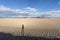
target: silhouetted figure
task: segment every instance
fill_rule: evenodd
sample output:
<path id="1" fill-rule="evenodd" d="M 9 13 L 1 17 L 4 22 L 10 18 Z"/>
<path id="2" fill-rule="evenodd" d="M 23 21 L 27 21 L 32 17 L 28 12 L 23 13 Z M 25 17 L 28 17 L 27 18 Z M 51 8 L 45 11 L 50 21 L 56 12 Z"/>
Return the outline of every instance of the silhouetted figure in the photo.
<path id="1" fill-rule="evenodd" d="M 22 24 L 21 36 L 24 36 L 24 24 Z"/>

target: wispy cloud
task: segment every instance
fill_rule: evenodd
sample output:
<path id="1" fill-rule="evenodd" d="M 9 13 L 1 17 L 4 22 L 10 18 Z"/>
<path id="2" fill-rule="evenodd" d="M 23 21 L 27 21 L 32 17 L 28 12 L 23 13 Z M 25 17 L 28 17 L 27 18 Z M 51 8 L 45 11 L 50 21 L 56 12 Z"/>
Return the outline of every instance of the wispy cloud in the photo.
<path id="1" fill-rule="evenodd" d="M 2 5 L 0 7 L 0 18 L 2 14 L 2 17 L 5 17 L 3 16 L 8 17 L 14 17 L 27 16 L 31 16 L 31 14 L 36 12 L 37 10 L 35 8 L 27 7 L 22 9 L 24 10 L 20 9 L 13 9 L 6 7 Z"/>
<path id="2" fill-rule="evenodd" d="M 56 10 L 45 12 L 41 12 L 43 13 L 38 12 L 38 10 L 36 8 L 28 7 L 21 9 L 14 9 L 6 7 L 2 5 L 0 7 L 0 17 L 45 17 L 43 18 L 52 17 L 50 18 L 55 17 L 60 17 L 60 10 Z"/>
<path id="3" fill-rule="evenodd" d="M 44 13 L 40 14 L 40 17 L 49 17 L 53 18 L 60 17 L 60 10 L 52 10 L 54 11 L 42 12 Z"/>

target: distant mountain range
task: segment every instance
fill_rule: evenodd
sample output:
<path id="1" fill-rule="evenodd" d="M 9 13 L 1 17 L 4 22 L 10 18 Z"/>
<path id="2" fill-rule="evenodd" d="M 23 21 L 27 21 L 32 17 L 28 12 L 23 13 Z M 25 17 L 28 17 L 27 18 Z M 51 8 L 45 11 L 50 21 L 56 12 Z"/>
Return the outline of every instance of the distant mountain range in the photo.
<path id="1" fill-rule="evenodd" d="M 0 17 L 1 18 L 60 18 L 60 17 Z"/>

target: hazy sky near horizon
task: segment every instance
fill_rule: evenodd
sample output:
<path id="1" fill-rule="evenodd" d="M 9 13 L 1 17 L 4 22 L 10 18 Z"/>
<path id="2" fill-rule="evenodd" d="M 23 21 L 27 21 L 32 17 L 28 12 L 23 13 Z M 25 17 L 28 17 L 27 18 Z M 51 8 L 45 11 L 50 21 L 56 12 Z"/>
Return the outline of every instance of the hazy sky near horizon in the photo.
<path id="1" fill-rule="evenodd" d="M 60 17 L 60 0 L 0 0 L 0 17 L 56 17 L 54 18 L 59 17 Z"/>

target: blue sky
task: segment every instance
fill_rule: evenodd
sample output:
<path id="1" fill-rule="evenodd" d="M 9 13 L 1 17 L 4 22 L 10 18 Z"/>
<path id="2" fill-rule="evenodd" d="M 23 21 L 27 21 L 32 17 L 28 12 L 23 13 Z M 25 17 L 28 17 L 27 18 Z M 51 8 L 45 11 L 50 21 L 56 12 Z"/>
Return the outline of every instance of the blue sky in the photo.
<path id="1" fill-rule="evenodd" d="M 56 17 L 60 17 L 60 0 L 0 0 L 0 17 Z M 44 15 L 45 16 L 43 16 L 43 15 Z"/>

